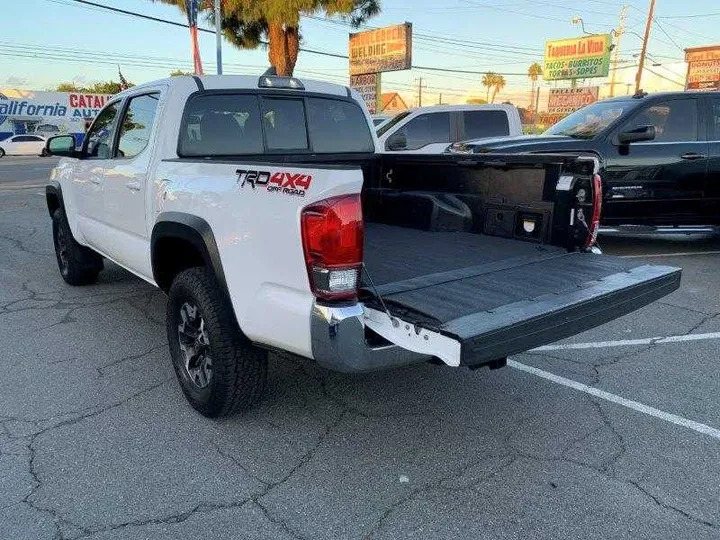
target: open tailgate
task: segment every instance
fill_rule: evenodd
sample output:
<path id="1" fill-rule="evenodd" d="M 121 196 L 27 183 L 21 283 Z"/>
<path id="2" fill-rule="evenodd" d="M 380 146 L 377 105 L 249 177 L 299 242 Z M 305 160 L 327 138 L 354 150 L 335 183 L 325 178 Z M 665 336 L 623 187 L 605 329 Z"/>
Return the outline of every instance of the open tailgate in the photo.
<path id="1" fill-rule="evenodd" d="M 635 260 L 588 253 L 574 252 L 544 254 L 482 264 L 366 288 L 364 300 L 367 310 L 366 325 L 388 340 L 408 349 L 438 357 L 450 365 L 479 365 L 559 340 L 600 325 L 640 308 L 676 290 L 680 284 L 681 272 L 679 268 L 643 264 Z M 389 310 L 392 320 L 385 312 Z"/>

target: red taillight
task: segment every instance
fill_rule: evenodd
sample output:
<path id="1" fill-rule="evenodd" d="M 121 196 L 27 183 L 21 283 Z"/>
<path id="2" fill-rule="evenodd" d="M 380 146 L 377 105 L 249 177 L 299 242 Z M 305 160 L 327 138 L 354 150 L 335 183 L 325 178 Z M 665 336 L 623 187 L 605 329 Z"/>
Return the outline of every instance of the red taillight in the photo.
<path id="1" fill-rule="evenodd" d="M 593 208 L 592 217 L 588 225 L 588 235 L 586 239 L 585 246 L 590 247 L 596 243 L 600 222 L 602 207 L 602 182 L 599 174 L 595 174 L 592 179 L 593 197 Z"/>
<path id="2" fill-rule="evenodd" d="M 301 227 L 304 253 L 311 289 L 316 297 L 329 300 L 356 297 L 363 255 L 363 223 L 360 194 L 333 197 L 314 203 L 302 210 Z"/>

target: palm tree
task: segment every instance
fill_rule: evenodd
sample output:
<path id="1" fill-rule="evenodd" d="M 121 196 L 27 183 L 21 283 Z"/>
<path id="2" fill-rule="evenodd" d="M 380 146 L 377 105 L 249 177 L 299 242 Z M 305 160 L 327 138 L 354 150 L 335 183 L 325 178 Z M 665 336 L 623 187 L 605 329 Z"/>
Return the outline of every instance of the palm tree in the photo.
<path id="1" fill-rule="evenodd" d="M 380 0 L 223 0 L 221 25 L 224 37 L 238 48 L 255 49 L 264 43 L 268 43 L 268 59 L 279 76 L 292 76 L 299 52 L 301 36 L 300 31 L 300 17 L 307 15 L 325 15 L 329 17 L 335 16 L 347 21 L 352 27 L 357 27 L 371 17 L 380 13 Z M 150 0 L 175 5 L 185 12 L 185 0 Z M 214 2 L 201 2 L 201 6 L 206 10 L 208 19 L 212 20 L 214 12 L 211 8 Z"/>
<path id="2" fill-rule="evenodd" d="M 528 76 L 530 79 L 532 84 L 531 89 L 531 96 L 529 108 L 530 110 L 534 110 L 535 106 L 535 91 L 537 83 L 539 77 L 542 73 L 542 68 L 539 63 L 535 62 L 529 66 L 528 71 Z"/>
<path id="3" fill-rule="evenodd" d="M 490 98 L 490 90 L 495 84 L 497 78 L 497 74 L 493 72 L 488 72 L 483 75 L 482 81 L 482 85 L 487 88 L 486 98 L 486 102 L 489 102 Z"/>
<path id="4" fill-rule="evenodd" d="M 497 93 L 501 90 L 506 86 L 506 81 L 502 75 L 495 75 L 493 87 L 493 92 L 491 102 L 493 104 Z"/>

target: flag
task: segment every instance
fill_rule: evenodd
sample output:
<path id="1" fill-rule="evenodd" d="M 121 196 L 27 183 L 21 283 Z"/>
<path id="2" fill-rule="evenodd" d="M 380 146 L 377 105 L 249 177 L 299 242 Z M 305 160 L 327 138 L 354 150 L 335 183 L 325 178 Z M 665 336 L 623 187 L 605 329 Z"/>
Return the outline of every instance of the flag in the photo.
<path id="1" fill-rule="evenodd" d="M 130 88 L 130 84 L 128 82 L 124 77 L 122 73 L 119 64 L 118 67 L 118 71 L 120 83 L 120 89 L 123 90 Z"/>
<path id="2" fill-rule="evenodd" d="M 203 75 L 203 70 L 199 49 L 198 36 L 198 30 L 197 23 L 200 0 L 185 0 L 185 4 L 189 28 L 190 26 L 191 47 L 194 69 L 194 73 L 197 75 Z"/>

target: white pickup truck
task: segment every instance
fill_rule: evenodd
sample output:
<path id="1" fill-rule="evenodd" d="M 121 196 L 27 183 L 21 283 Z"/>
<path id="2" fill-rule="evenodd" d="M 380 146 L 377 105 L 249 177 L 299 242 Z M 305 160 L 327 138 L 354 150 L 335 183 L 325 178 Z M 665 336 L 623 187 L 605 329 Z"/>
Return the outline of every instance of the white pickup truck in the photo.
<path id="1" fill-rule="evenodd" d="M 190 403 L 205 416 L 219 416 L 248 407 L 262 395 L 269 351 L 285 351 L 309 358 L 330 369 L 354 372 L 432 361 L 454 366 L 502 368 L 507 356 L 583 331 L 643 306 L 679 287 L 680 269 L 602 255 L 593 247 L 599 220 L 601 188 L 596 159 L 570 155 L 463 156 L 451 155 L 390 155 L 377 153 L 371 119 L 358 94 L 343 86 L 287 78 L 235 76 L 185 76 L 134 87 L 113 97 L 95 119 L 80 149 L 69 135 L 50 138 L 47 150 L 64 157 L 54 171 L 46 192 L 60 274 L 68 284 L 81 285 L 95 282 L 106 258 L 168 293 L 167 335 L 173 363 L 181 386 Z"/>

